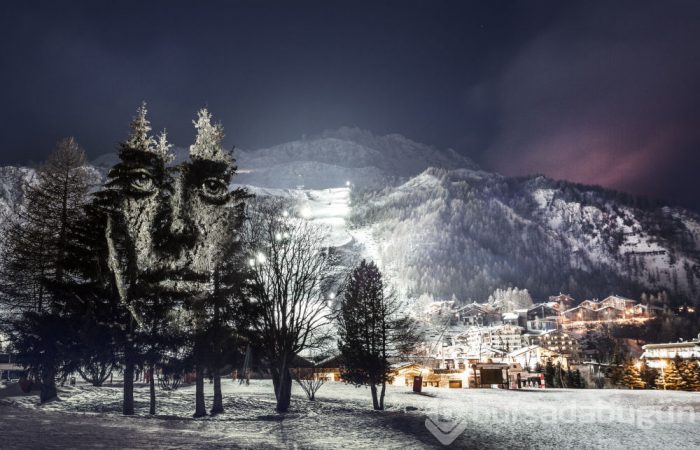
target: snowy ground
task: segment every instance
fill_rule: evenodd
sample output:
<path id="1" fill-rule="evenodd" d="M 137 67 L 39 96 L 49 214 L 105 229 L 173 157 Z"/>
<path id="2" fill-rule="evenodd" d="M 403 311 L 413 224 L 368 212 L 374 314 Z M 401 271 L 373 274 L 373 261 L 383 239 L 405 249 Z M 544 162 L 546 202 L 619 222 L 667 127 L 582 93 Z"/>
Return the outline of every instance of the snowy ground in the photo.
<path id="1" fill-rule="evenodd" d="M 137 416 L 120 417 L 121 392 L 119 386 L 98 388 L 80 384 L 61 389 L 59 401 L 39 407 L 37 396 L 18 396 L 15 390 L 0 390 L 0 448 L 286 448 L 441 448 L 440 437 L 446 442 L 456 436 L 451 446 L 457 448 L 659 448 L 696 448 L 700 446 L 694 414 L 700 413 L 700 395 L 682 392 L 605 390 L 563 390 L 531 391 L 427 389 L 421 396 L 403 387 L 388 387 L 386 411 L 373 411 L 368 390 L 339 383 L 328 383 L 322 387 L 315 402 L 308 402 L 295 385 L 291 410 L 283 416 L 274 413 L 274 397 L 270 381 L 252 381 L 250 387 L 226 380 L 224 384 L 225 413 L 215 417 L 192 419 L 194 392 L 191 386 L 172 392 L 158 391 L 158 416 L 148 417 L 147 387 L 139 386 L 136 390 Z M 207 385 L 208 405 L 211 400 L 211 385 Z"/>

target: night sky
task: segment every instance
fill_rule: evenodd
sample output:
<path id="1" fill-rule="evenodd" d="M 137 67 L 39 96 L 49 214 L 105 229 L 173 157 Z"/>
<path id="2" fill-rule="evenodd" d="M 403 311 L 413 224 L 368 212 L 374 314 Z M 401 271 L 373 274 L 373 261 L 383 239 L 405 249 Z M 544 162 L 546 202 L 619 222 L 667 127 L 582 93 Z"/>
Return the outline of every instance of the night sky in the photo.
<path id="1" fill-rule="evenodd" d="M 378 134 L 397 133 L 442 148 L 452 148 L 471 157 L 484 168 L 510 175 L 535 173 L 647 195 L 700 210 L 700 28 L 700 1 L 524 1 L 442 2 L 438 1 L 192 2 L 163 1 L 123 2 L 5 2 L 0 6 L 1 164 L 26 164 L 43 160 L 59 138 L 73 134 L 92 157 L 115 150 L 117 142 L 125 138 L 136 106 L 146 99 L 155 129 L 167 128 L 175 145 L 188 146 L 195 134 L 191 122 L 198 108 L 206 105 L 227 129 L 226 144 L 249 149 L 265 147 L 346 125 L 368 129 Z"/>

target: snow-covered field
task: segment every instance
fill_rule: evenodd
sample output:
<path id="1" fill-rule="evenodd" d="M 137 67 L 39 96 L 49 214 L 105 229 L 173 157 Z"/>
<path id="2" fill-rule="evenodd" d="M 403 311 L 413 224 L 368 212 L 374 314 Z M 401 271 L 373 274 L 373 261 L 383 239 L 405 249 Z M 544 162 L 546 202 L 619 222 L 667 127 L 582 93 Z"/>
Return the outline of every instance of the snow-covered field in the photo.
<path id="1" fill-rule="evenodd" d="M 279 415 L 274 412 L 274 397 L 270 381 L 254 379 L 249 387 L 227 380 L 223 383 L 225 414 L 193 420 L 194 392 L 192 385 L 173 392 L 158 391 L 158 413 L 156 417 L 148 417 L 148 389 L 139 385 L 135 392 L 137 413 L 135 417 L 120 417 L 121 391 L 119 386 L 96 388 L 82 384 L 61 389 L 59 401 L 39 407 L 37 396 L 13 396 L 14 392 L 0 391 L 0 448 L 282 448 L 423 448 L 440 447 L 452 437 L 457 437 L 450 445 L 456 448 L 651 448 L 697 448 L 700 442 L 694 415 L 700 412 L 700 395 L 683 392 L 606 390 L 533 390 L 511 391 L 491 389 L 428 389 L 422 394 L 415 394 L 405 387 L 388 386 L 386 411 L 372 411 L 369 390 L 338 383 L 327 383 L 319 391 L 315 402 L 308 402 L 296 385 L 289 414 Z M 211 405 L 211 385 L 206 385 L 207 401 Z"/>

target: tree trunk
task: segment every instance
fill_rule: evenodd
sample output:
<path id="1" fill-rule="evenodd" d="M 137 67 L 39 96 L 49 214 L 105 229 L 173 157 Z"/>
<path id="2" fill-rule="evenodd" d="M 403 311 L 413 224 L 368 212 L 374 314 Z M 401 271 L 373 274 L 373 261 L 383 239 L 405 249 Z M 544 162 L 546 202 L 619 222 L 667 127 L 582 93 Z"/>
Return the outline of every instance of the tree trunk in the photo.
<path id="1" fill-rule="evenodd" d="M 373 408 L 376 410 L 380 409 L 379 406 L 377 394 L 377 389 L 375 384 L 371 382 L 370 387 L 373 404 Z"/>
<path id="2" fill-rule="evenodd" d="M 382 410 L 384 409 L 384 402 L 386 386 L 386 381 L 382 382 L 382 386 L 380 395 L 379 404 L 379 409 Z"/>
<path id="3" fill-rule="evenodd" d="M 123 415 L 134 415 L 134 399 L 133 395 L 134 383 L 134 363 L 131 355 L 131 351 L 127 349 L 124 373 L 123 394 Z"/>
<path id="4" fill-rule="evenodd" d="M 47 370 L 42 377 L 42 381 L 40 393 L 40 403 L 43 404 L 47 402 L 57 398 L 57 390 L 55 382 L 55 375 L 52 370 Z"/>
<path id="5" fill-rule="evenodd" d="M 286 365 L 283 364 L 284 370 L 279 370 L 273 371 L 273 381 L 277 402 L 276 410 L 280 413 L 284 413 L 287 412 L 291 402 L 291 388 L 292 380 Z"/>
<path id="6" fill-rule="evenodd" d="M 204 371 L 201 363 L 196 365 L 196 381 L 195 404 L 195 410 L 194 417 L 202 417 L 207 415 L 206 411 L 204 395 Z"/>
<path id="7" fill-rule="evenodd" d="M 221 376 L 219 370 L 214 370 L 213 376 L 214 392 L 213 405 L 211 411 L 212 415 L 218 414 L 224 412 L 222 395 L 221 388 Z"/>
<path id="8" fill-rule="evenodd" d="M 149 379 L 150 407 L 149 414 L 154 415 L 156 414 L 156 401 L 155 380 L 154 382 L 155 374 L 155 369 L 154 364 L 151 364 L 150 367 Z"/>

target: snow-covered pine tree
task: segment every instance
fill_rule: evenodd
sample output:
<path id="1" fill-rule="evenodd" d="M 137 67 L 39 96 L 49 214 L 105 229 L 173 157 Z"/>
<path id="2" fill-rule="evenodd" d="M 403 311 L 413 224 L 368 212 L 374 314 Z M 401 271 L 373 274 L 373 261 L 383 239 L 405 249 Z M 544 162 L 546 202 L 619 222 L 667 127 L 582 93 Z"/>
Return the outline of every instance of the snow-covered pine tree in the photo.
<path id="1" fill-rule="evenodd" d="M 150 133 L 152 129 L 149 121 L 147 117 L 147 106 L 145 101 L 137 108 L 137 112 L 130 125 L 130 134 L 128 138 L 122 145 L 131 149 L 148 152 L 156 152 L 156 143 L 153 137 Z"/>
<path id="2" fill-rule="evenodd" d="M 169 149 L 164 136 L 157 148 L 154 138 L 150 134 L 151 126 L 147 116 L 146 102 L 137 108 L 136 115 L 130 124 L 130 132 L 127 139 L 119 144 L 119 162 L 110 169 L 103 190 L 97 194 L 104 214 L 113 219 L 119 216 L 122 197 L 125 193 L 133 191 L 133 186 L 151 182 L 151 177 L 147 174 L 133 173 L 141 167 L 148 166 L 156 179 L 167 180 L 164 164 L 163 148 Z M 123 333 L 117 341 L 121 346 L 121 361 L 124 366 L 123 402 L 122 409 L 124 415 L 134 415 L 133 387 L 135 367 L 140 361 L 141 356 L 138 351 L 139 327 L 143 320 L 139 311 L 135 308 L 135 301 L 141 294 L 131 290 L 137 278 L 135 264 L 122 255 L 129 255 L 129 246 L 118 228 L 125 225 L 115 220 L 113 224 L 110 220 L 104 233 L 113 246 L 107 258 L 108 265 L 114 273 L 115 290 L 119 292 L 122 307 L 130 314 L 123 326 Z M 135 246 L 141 245 L 138 241 Z"/>
<path id="3" fill-rule="evenodd" d="M 173 146 L 167 139 L 167 132 L 164 128 L 158 136 L 155 148 L 156 153 L 162 158 L 165 163 L 169 163 L 174 159 L 174 155 L 171 153 L 171 149 Z"/>
<path id="4" fill-rule="evenodd" d="M 189 148 L 190 157 L 194 160 L 198 159 L 202 159 L 222 162 L 228 164 L 232 164 L 233 158 L 230 152 L 226 151 L 223 147 L 224 132 L 223 127 L 220 123 L 212 123 L 212 116 L 206 108 L 202 108 L 198 113 L 197 119 L 193 123 L 197 131 L 195 142 Z"/>
<path id="5" fill-rule="evenodd" d="M 205 369 L 211 356 L 208 334 L 208 301 L 185 302 L 192 317 L 193 331 L 193 346 L 192 350 L 196 376 L 195 385 L 195 417 L 201 417 L 207 414 L 204 396 L 204 379 Z M 224 163 L 228 166 L 232 166 L 234 171 L 232 156 L 223 149 L 223 142 L 224 134 L 222 125 L 218 123 L 212 123 L 212 116 L 206 108 L 198 110 L 198 118 L 192 122 L 197 132 L 195 141 L 189 148 L 190 157 L 193 161 L 202 160 Z M 221 412 L 223 406 L 218 403 L 212 410 L 216 412 Z M 206 179 L 206 174 L 192 174 L 192 176 Z M 217 300 L 215 312 L 220 313 L 219 303 Z M 216 396 L 218 401 L 221 397 L 220 392 Z M 223 294 L 217 293 L 217 299 Z M 193 166 L 188 170 L 195 170 Z M 218 316 L 214 321 L 219 321 Z M 235 238 L 232 233 L 231 239 Z"/>

